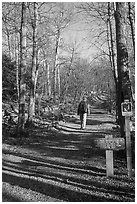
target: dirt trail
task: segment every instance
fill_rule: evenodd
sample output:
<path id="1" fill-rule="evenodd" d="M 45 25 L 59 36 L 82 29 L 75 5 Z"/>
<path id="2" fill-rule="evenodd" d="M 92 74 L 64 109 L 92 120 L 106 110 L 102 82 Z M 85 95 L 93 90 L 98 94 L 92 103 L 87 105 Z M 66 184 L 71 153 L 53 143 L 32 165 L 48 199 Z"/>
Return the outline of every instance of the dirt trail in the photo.
<path id="1" fill-rule="evenodd" d="M 113 127 L 116 127 L 115 121 L 113 116 L 109 115 L 102 111 L 94 110 L 87 120 L 87 125 L 85 130 L 80 130 L 80 125 L 78 116 L 72 115 L 66 123 L 60 121 L 58 128 L 56 129 L 47 130 L 43 125 L 33 129 L 29 138 L 22 138 L 21 140 L 12 138 L 5 139 L 3 143 L 3 173 L 2 177 L 3 181 L 3 202 L 73 202 L 109 202 L 113 201 L 118 202 L 134 202 L 135 197 L 134 186 L 134 175 L 130 180 L 127 176 L 125 151 L 119 151 L 114 154 L 115 161 L 114 162 L 114 178 L 107 178 L 106 175 L 105 151 L 95 147 L 94 139 L 102 137 L 111 134 L 114 136 L 119 136 L 118 130 Z"/>

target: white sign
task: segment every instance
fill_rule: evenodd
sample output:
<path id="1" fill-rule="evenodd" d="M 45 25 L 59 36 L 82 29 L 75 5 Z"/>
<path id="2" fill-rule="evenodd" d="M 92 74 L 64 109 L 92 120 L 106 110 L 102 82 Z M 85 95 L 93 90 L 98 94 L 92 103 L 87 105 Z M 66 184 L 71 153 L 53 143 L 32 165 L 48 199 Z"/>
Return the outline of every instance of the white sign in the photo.
<path id="1" fill-rule="evenodd" d="M 125 147 L 125 139 L 123 138 L 100 138 L 95 140 L 96 146 L 97 147 L 102 148 L 100 149 L 113 150 L 117 150 L 124 149 Z"/>
<path id="2" fill-rule="evenodd" d="M 124 100 L 126 101 L 121 104 L 122 116 L 132 116 L 132 103 L 128 101 Z"/>

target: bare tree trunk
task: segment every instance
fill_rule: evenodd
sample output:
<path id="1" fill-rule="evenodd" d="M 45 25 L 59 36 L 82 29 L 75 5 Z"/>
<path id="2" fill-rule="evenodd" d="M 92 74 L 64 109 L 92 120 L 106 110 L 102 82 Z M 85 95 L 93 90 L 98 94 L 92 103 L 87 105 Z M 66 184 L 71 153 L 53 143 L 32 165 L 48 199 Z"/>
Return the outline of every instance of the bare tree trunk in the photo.
<path id="1" fill-rule="evenodd" d="M 44 82 L 43 86 L 42 90 L 43 88 L 42 92 L 43 94 L 41 95 L 45 95 L 48 96 L 48 92 L 47 83 L 47 65 L 46 58 L 43 62 L 43 76 Z"/>
<path id="2" fill-rule="evenodd" d="M 7 24 L 5 17 L 3 17 L 3 21 L 5 25 L 7 38 L 8 46 L 8 53 L 10 60 L 11 58 L 11 51 L 10 38 L 10 34 L 8 29 Z"/>
<path id="3" fill-rule="evenodd" d="M 19 101 L 19 109 L 18 126 L 18 133 L 22 132 L 24 130 L 25 122 L 25 101 L 26 95 L 25 97 L 26 91 L 25 75 L 26 71 L 26 3 L 23 2 L 22 5 L 22 9 L 21 24 L 20 41 L 20 68 L 19 79 L 20 85 L 19 83 L 20 88 Z"/>
<path id="4" fill-rule="evenodd" d="M 44 69 L 46 74 L 45 75 L 45 81 L 46 79 L 45 86 L 45 91 L 48 97 L 52 96 L 51 95 L 51 88 L 50 75 L 50 71 L 48 62 L 45 60 L 44 61 Z"/>
<path id="5" fill-rule="evenodd" d="M 69 79 L 71 72 L 72 69 L 71 69 L 74 57 L 74 54 L 75 50 L 73 46 L 72 51 L 71 58 L 68 72 L 66 77 L 65 90 L 65 94 L 67 94 L 68 90 L 69 83 Z"/>
<path id="6" fill-rule="evenodd" d="M 74 98 L 73 101 L 73 105 L 75 102 L 77 97 L 78 89 L 77 90 L 75 86 Z"/>
<path id="7" fill-rule="evenodd" d="M 47 62 L 47 93 L 50 98 L 51 94 L 51 86 L 50 77 L 50 73 L 49 64 Z"/>
<path id="8" fill-rule="evenodd" d="M 19 52 L 18 39 L 18 35 L 16 32 L 15 37 L 15 52 L 16 66 L 16 81 L 17 93 L 17 97 L 19 101 Z"/>
<path id="9" fill-rule="evenodd" d="M 134 54 L 134 61 L 135 59 L 135 27 L 134 23 L 135 25 L 133 15 L 131 7 L 131 2 L 128 2 L 129 16 L 129 20 L 131 29 L 132 37 L 133 46 Z"/>
<path id="10" fill-rule="evenodd" d="M 111 58 L 110 56 L 111 60 L 110 58 L 113 74 L 115 83 L 116 95 L 116 115 L 118 118 L 118 102 L 119 104 L 118 98 L 119 96 L 117 95 L 118 91 L 118 74 L 117 70 L 116 57 L 116 47 L 114 43 L 115 41 L 113 34 L 112 21 L 111 8 L 112 10 L 110 2 L 108 2 L 108 24 L 110 36 L 110 52 Z"/>
<path id="11" fill-rule="evenodd" d="M 61 92 L 60 87 L 60 66 L 58 65 L 57 69 L 57 73 L 58 85 L 58 95 L 60 101 L 60 90 Z"/>
<path id="12" fill-rule="evenodd" d="M 124 119 L 122 116 L 121 107 L 121 103 L 125 100 L 123 99 L 127 99 L 131 100 L 131 84 L 129 78 L 128 59 L 128 53 L 125 41 L 124 27 L 125 17 L 125 3 L 123 2 L 117 2 L 116 5 L 115 19 L 116 23 L 116 35 L 117 53 L 117 59 L 118 77 L 118 110 L 121 133 L 121 136 L 125 135 L 124 134 Z"/>
<path id="13" fill-rule="evenodd" d="M 37 20 L 38 16 L 37 11 L 37 6 L 38 6 L 36 2 L 32 3 L 34 4 L 34 11 L 33 28 L 33 48 L 32 63 L 31 76 L 30 91 L 30 95 L 29 108 L 29 112 L 28 119 L 29 123 L 31 123 L 34 115 L 35 113 L 35 94 L 36 90 L 37 76 L 38 72 L 37 61 L 37 47 L 36 43 L 37 27 Z"/>
<path id="14" fill-rule="evenodd" d="M 58 31 L 56 38 L 55 52 L 55 56 L 53 68 L 53 99 L 55 103 L 56 101 L 56 92 L 57 78 L 57 69 L 56 71 L 57 63 L 57 58 L 59 43 L 60 35 L 60 31 Z"/>

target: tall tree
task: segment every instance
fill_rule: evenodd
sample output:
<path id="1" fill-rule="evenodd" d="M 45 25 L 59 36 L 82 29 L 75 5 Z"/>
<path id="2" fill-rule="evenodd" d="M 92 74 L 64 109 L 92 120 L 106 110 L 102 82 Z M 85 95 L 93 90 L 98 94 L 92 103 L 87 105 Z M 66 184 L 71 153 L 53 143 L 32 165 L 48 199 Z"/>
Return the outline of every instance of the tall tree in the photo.
<path id="1" fill-rule="evenodd" d="M 56 37 L 55 42 L 56 40 L 55 45 L 55 55 L 54 53 L 55 57 L 53 67 L 53 98 L 55 103 L 56 99 L 56 93 L 57 79 L 57 58 L 59 46 L 60 36 L 60 30 L 58 27 L 56 36 L 55 39 Z"/>
<path id="2" fill-rule="evenodd" d="M 26 84 L 25 80 L 26 70 L 26 19 L 26 3 L 24 2 L 23 1 L 22 6 L 21 21 L 20 38 L 20 64 L 19 81 L 19 109 L 18 126 L 18 132 L 24 131 L 25 122 L 25 108 L 26 90 Z"/>
<path id="3" fill-rule="evenodd" d="M 110 54 L 109 52 L 110 61 L 112 69 L 114 79 L 115 83 L 116 97 L 116 114 L 118 117 L 118 109 L 117 109 L 119 101 L 118 100 L 118 94 L 117 96 L 118 90 L 118 79 L 117 66 L 116 59 L 117 61 L 116 54 L 116 43 L 115 36 L 114 17 L 113 13 L 114 15 L 114 3 L 112 3 L 108 2 L 108 22 L 107 20 L 108 26 L 108 41 L 110 41 L 109 45 L 108 45 Z M 114 29 L 114 33 L 113 31 Z"/>
<path id="4" fill-rule="evenodd" d="M 134 56 L 134 61 L 135 59 L 135 24 L 133 10 L 131 4 L 131 2 L 128 2 L 128 12 L 130 25 L 131 29 L 132 39 L 133 44 Z"/>
<path id="5" fill-rule="evenodd" d="M 33 34 L 33 46 L 32 50 L 33 48 L 32 61 L 31 75 L 30 86 L 30 93 L 29 110 L 28 119 L 31 124 L 33 117 L 35 113 L 35 98 L 36 86 L 38 73 L 37 58 L 37 45 L 36 43 L 37 29 L 38 13 L 37 8 L 38 10 L 38 5 L 35 1 L 33 4 L 34 13 L 34 17 L 32 22 Z"/>
<path id="6" fill-rule="evenodd" d="M 116 23 L 116 36 L 117 54 L 117 60 L 118 78 L 118 101 L 119 99 L 118 106 L 118 113 L 119 121 L 121 129 L 121 133 L 122 137 L 124 134 L 124 120 L 122 116 L 121 108 L 121 104 L 125 99 L 129 99 L 131 102 L 132 98 L 131 85 L 129 77 L 128 57 L 128 51 L 126 46 L 124 29 L 125 25 L 125 3 L 123 2 L 117 2 L 116 5 L 115 19 Z"/>
<path id="7" fill-rule="evenodd" d="M 66 3 L 66 4 L 63 2 L 59 3 L 55 3 L 55 7 L 52 12 L 51 19 L 51 26 L 54 37 L 54 41 L 55 45 L 53 49 L 54 49 L 53 69 L 53 96 L 54 102 L 56 101 L 57 85 L 57 78 L 57 76 L 59 80 L 59 74 L 58 76 L 59 72 L 60 74 L 59 70 L 60 66 L 58 66 L 58 59 L 60 47 L 60 43 L 62 36 L 63 31 L 67 28 L 72 19 L 73 15 L 73 8 L 71 8 L 69 3 Z M 58 70 L 58 73 L 57 72 Z"/>

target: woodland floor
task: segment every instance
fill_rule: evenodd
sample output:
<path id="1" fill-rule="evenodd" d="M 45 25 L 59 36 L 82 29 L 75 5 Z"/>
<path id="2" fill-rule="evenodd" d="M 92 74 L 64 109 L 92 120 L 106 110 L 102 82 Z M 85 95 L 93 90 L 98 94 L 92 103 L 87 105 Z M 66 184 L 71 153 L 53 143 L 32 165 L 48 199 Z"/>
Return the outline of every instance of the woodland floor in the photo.
<path id="1" fill-rule="evenodd" d="M 80 126 L 79 117 L 75 115 L 71 116 L 66 122 L 60 122 L 58 128 L 53 128 L 49 129 L 42 123 L 36 124 L 38 125 L 29 130 L 29 137 L 16 138 L 9 135 L 7 130 L 4 130 L 2 149 L 2 199 L 3 202 L 135 202 L 135 178 L 134 155 L 134 148 L 132 148 L 133 162 L 133 176 L 129 179 L 127 175 L 126 158 L 125 150 L 114 151 L 114 177 L 106 177 L 106 167 L 105 150 L 102 150 L 96 147 L 94 141 L 95 139 L 104 137 L 106 135 L 112 135 L 115 137 L 119 137 L 119 133 L 116 127 L 114 116 L 108 114 L 101 110 L 94 110 L 87 119 L 87 126 L 85 130 L 80 130 Z"/>

